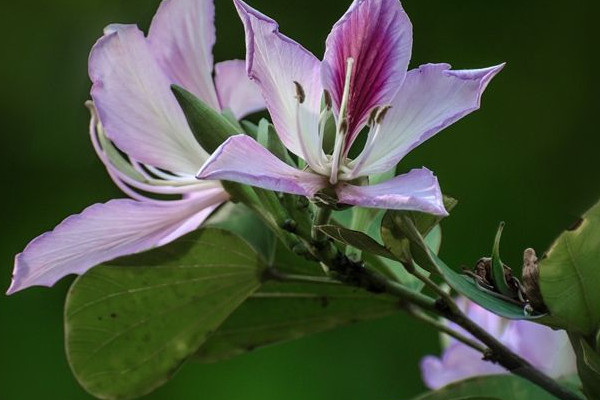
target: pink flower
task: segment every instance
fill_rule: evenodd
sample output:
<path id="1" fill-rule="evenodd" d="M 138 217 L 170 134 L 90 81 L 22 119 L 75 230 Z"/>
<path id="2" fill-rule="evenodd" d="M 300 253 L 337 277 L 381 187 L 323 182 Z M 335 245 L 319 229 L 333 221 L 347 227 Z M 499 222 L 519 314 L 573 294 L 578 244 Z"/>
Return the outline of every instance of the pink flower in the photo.
<path id="1" fill-rule="evenodd" d="M 506 320 L 486 310 L 474 303 L 460 296 L 456 301 L 460 307 L 467 315 L 472 320 L 498 339 L 511 350 L 524 358 L 534 366 L 553 378 L 557 378 L 577 373 L 576 364 L 576 357 L 565 331 L 555 331 L 545 326 L 522 320 Z M 442 335 L 444 351 L 441 357 L 427 356 L 422 359 L 420 365 L 423 378 L 425 385 L 431 389 L 437 389 L 453 382 L 476 376 L 507 373 L 505 369 L 496 364 L 483 360 L 480 353 L 455 339 Z M 453 323 L 447 323 L 452 329 L 457 330 L 466 335 L 469 334 Z"/>
<path id="2" fill-rule="evenodd" d="M 93 205 L 79 214 L 68 217 L 53 230 L 36 238 L 16 257 L 13 278 L 8 294 L 36 285 L 49 286 L 68 274 L 81 274 L 97 264 L 119 257 L 163 245 L 195 229 L 221 204 L 230 198 L 218 181 L 199 182 L 194 175 L 209 155 L 196 141 L 170 88 L 173 83 L 183 86 L 217 111 L 229 108 L 238 119 L 265 106 L 256 87 L 246 76 L 243 61 L 233 60 L 216 64 L 214 82 L 212 48 L 215 42 L 214 7 L 212 0 L 164 0 L 155 16 L 147 38 L 135 25 L 110 25 L 93 48 L 89 60 L 89 72 L 93 85 L 91 93 L 93 101 L 90 131 L 95 149 L 115 183 L 133 199 L 120 199 Z M 157 200 L 148 194 L 175 195 L 174 200 Z M 115 146 L 128 156 L 123 157 Z"/>
<path id="3" fill-rule="evenodd" d="M 324 60 L 320 61 L 300 45 L 279 32 L 277 23 L 240 0 L 234 0 L 245 27 L 246 34 L 248 74 L 259 86 L 279 136 L 288 149 L 305 162 L 308 168 L 299 170 L 284 163 L 247 136 L 240 135 L 229 138 L 211 157 L 198 173 L 198 178 L 230 180 L 273 190 L 312 197 L 325 188 L 333 188 L 340 203 L 367 207 L 414 210 L 445 216 L 441 192 L 436 177 L 426 168 L 416 169 L 376 185 L 357 185 L 355 179 L 385 173 L 393 169 L 406 154 L 441 130 L 479 107 L 481 95 L 489 82 L 501 69 L 503 65 L 482 69 L 453 71 L 448 64 L 428 64 L 407 72 L 412 46 L 412 25 L 398 0 L 355 0 L 346 13 L 335 25 L 327 40 Z M 323 147 L 326 120 L 335 117 L 336 127 L 335 145 L 332 154 L 325 154 Z M 356 159 L 348 159 L 349 152 L 364 126 L 369 127 L 366 144 Z"/>

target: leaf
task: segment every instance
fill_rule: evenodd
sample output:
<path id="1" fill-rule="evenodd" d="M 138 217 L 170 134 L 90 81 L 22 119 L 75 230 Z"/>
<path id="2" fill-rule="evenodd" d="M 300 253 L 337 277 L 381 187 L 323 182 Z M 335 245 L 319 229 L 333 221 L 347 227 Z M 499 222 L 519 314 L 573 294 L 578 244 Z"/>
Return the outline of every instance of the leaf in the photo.
<path id="1" fill-rule="evenodd" d="M 328 236 L 344 244 L 352 246 L 362 251 L 365 251 L 380 256 L 395 260 L 396 258 L 390 251 L 366 234 L 361 232 L 334 225 L 323 225 L 316 227 L 322 232 Z"/>
<path id="2" fill-rule="evenodd" d="M 578 372 L 583 388 L 583 392 L 591 399 L 596 399 L 600 398 L 600 356 L 587 342 L 584 338 L 576 334 L 571 334 L 570 339 L 577 357 L 577 366 Z"/>
<path id="3" fill-rule="evenodd" d="M 500 258 L 500 242 L 504 226 L 504 222 L 501 222 L 498 229 L 494 242 L 492 253 L 491 261 L 492 275 L 494 283 L 499 292 L 504 295 L 511 297 L 513 294 L 513 292 L 508 285 L 507 281 L 506 281 L 504 265 Z"/>
<path id="4" fill-rule="evenodd" d="M 433 252 L 429 251 L 432 262 L 436 264 L 437 269 L 442 275 L 444 279 L 454 290 L 470 299 L 484 308 L 502 317 L 512 319 L 538 320 L 536 322 L 552 325 L 552 320 L 544 314 L 539 314 L 529 315 L 525 313 L 523 308 L 516 304 L 509 302 L 485 292 L 477 287 L 473 279 L 465 275 L 458 273 L 448 266 Z M 424 261 L 417 260 L 422 263 Z"/>
<path id="5" fill-rule="evenodd" d="M 517 376 L 516 375 L 492 375 L 476 377 L 450 384 L 440 389 L 424 394 L 413 399 L 414 400 L 465 400 L 486 399 L 509 400 L 556 400 L 556 397 L 550 394 L 543 389 Z"/>
<path id="6" fill-rule="evenodd" d="M 104 399 L 127 399 L 141 396 L 150 392 L 167 381 L 187 358 L 192 355 L 235 309 L 259 287 L 263 268 L 258 255 L 248 244 L 231 233 L 212 227 L 188 235 L 174 243 L 139 255 L 127 257 L 93 269 L 76 280 L 69 292 L 65 308 L 65 328 L 67 353 L 70 365 L 80 384 L 91 394 Z"/>
<path id="7" fill-rule="evenodd" d="M 284 342 L 358 322 L 380 318 L 399 312 L 400 307 L 396 299 L 385 295 L 377 295 L 361 290 L 334 284 L 314 284 L 279 282 L 272 281 L 267 283 L 231 315 L 200 349 L 194 358 L 201 362 L 213 362 L 236 356 L 266 345 Z M 324 275 L 318 263 L 305 260 L 280 247 L 275 262 L 278 270 L 293 274 Z"/>
<path id="8" fill-rule="evenodd" d="M 441 221 L 443 217 L 433 215 L 415 211 L 405 211 L 389 210 L 384 215 L 381 226 L 381 236 L 385 245 L 397 259 L 405 263 L 409 263 L 411 258 L 410 249 L 410 242 L 418 239 L 410 236 L 410 232 L 406 230 L 406 225 L 403 221 L 404 217 L 410 219 L 422 237 L 426 237 L 429 232 Z M 448 196 L 444 196 L 444 205 L 448 213 L 457 205 L 458 201 Z"/>
<path id="9" fill-rule="evenodd" d="M 183 88 L 172 84 L 171 88 L 184 113 L 190 127 L 196 138 L 205 151 L 211 154 L 229 137 L 242 132 L 241 128 L 231 124 L 226 117 L 223 116 L 203 102 L 191 93 Z"/>
<path id="10" fill-rule="evenodd" d="M 551 314 L 558 319 L 567 330 L 577 330 L 586 335 L 594 334 L 600 326 L 600 201 L 586 212 L 576 229 L 565 232 L 559 236 L 540 263 L 540 287 L 543 298 Z"/>

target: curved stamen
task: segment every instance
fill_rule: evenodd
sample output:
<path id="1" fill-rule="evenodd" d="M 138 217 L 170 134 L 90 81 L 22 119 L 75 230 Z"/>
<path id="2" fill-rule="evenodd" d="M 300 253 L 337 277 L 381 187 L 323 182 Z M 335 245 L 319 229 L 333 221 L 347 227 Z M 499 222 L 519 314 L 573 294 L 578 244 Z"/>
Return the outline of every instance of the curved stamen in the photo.
<path id="1" fill-rule="evenodd" d="M 206 182 L 199 182 L 193 177 L 174 176 L 160 171 L 153 167 L 147 169 L 152 173 L 159 172 L 158 176 L 166 180 L 156 179 L 150 176 L 143 168 L 150 166 L 142 165 L 134 159 L 127 159 L 122 156 L 106 136 L 94 105 L 91 101 L 85 103 L 91 114 L 89 130 L 93 147 L 101 161 L 105 166 L 109 175 L 118 187 L 127 195 L 138 201 L 162 202 L 166 201 L 151 198 L 135 191 L 139 190 L 148 193 L 174 195 L 184 195 L 197 191 L 200 186 L 206 187 Z"/>
<path id="2" fill-rule="evenodd" d="M 360 155 L 354 160 L 350 162 L 350 171 L 347 178 L 349 180 L 357 178 L 366 161 L 374 148 L 373 144 L 377 141 L 382 123 L 387 113 L 391 106 L 387 105 L 375 109 L 372 115 L 371 121 L 371 125 L 365 145 Z"/>

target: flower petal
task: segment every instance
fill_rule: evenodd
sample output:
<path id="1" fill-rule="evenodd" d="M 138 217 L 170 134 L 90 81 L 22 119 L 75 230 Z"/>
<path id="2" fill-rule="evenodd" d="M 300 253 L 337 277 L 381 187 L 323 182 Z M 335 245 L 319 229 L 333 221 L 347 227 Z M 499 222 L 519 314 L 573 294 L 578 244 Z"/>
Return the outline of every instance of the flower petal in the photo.
<path id="1" fill-rule="evenodd" d="M 279 32 L 277 23 L 273 20 L 250 7 L 241 0 L 234 0 L 235 4 L 245 27 L 247 52 L 247 71 L 250 78 L 256 81 L 264 98 L 276 129 L 282 141 L 292 152 L 301 157 L 315 170 L 322 170 L 323 153 L 318 128 L 322 91 L 320 80 L 319 60 L 300 45 Z M 303 88 L 304 100 L 300 105 L 295 81 Z"/>
<path id="2" fill-rule="evenodd" d="M 347 151 L 367 119 L 372 109 L 376 106 L 389 104 L 401 86 L 405 77 L 411 55 L 412 41 L 412 25 L 398 0 L 356 0 L 345 14 L 335 25 L 327 40 L 322 72 L 323 86 L 331 93 L 335 108 L 338 112 L 343 95 L 348 58 L 353 58 L 354 62 L 348 106 L 349 137 L 346 143 Z"/>
<path id="3" fill-rule="evenodd" d="M 441 191 L 437 179 L 430 170 L 424 168 L 420 169 L 414 169 L 407 174 L 401 175 L 379 184 L 366 186 L 357 186 L 341 182 L 337 189 L 338 199 L 340 203 L 360 206 L 370 208 L 374 208 L 421 211 L 427 213 L 446 216 L 447 212 L 444 208 Z"/>
<path id="4" fill-rule="evenodd" d="M 503 64 L 489 68 L 474 70 L 450 70 L 449 64 L 427 64 L 409 72 L 400 91 L 392 103 L 392 107 L 387 113 L 381 125 L 371 131 L 363 152 L 355 161 L 352 177 L 365 176 L 389 171 L 410 151 L 462 117 L 479 108 L 482 94 L 490 80 L 503 68 Z"/>
<path id="5" fill-rule="evenodd" d="M 220 104 L 223 109 L 229 108 L 237 119 L 241 119 L 247 115 L 261 110 L 265 108 L 265 102 L 256 83 L 250 80 L 247 75 L 245 61 L 241 60 L 230 60 L 215 64 L 215 83 L 217 90 Z"/>
<path id="6" fill-rule="evenodd" d="M 163 0 L 150 26 L 148 37 L 152 51 L 161 66 L 174 83 L 185 88 L 214 109 L 221 110 L 212 77 L 213 63 L 212 49 L 216 39 L 214 20 L 215 13 L 213 0 Z"/>
<path id="7" fill-rule="evenodd" d="M 513 320 L 515 321 L 509 321 L 505 331 L 500 340 L 511 349 L 548 375 L 554 378 L 577 374 L 576 360 L 576 356 L 570 343 L 568 336 L 565 331 L 552 329 L 542 325 L 527 321 Z"/>
<path id="8" fill-rule="evenodd" d="M 89 72 L 93 85 L 91 93 L 101 121 L 109 138 L 122 150 L 137 160 L 172 172 L 194 174 L 208 156 L 195 139 L 189 128 L 183 112 L 170 89 L 171 82 L 162 71 L 150 51 L 148 44 L 141 31 L 134 26 L 113 25 L 107 29 L 107 34 L 96 43 L 91 52 L 89 64 Z"/>
<path id="9" fill-rule="evenodd" d="M 161 204 L 142 202 L 126 199 L 113 200 L 103 204 L 96 204 L 85 209 L 82 213 L 68 217 L 53 230 L 42 235 L 30 242 L 23 252 L 16 256 L 12 283 L 6 294 L 11 294 L 31 286 L 51 286 L 64 276 L 71 274 L 80 274 L 101 263 L 122 256 L 140 252 L 155 247 L 164 245 L 181 236 L 197 228 L 218 205 L 227 200 L 228 196 L 220 187 L 213 187 L 189 200 L 166 201 Z"/>
<path id="10" fill-rule="evenodd" d="M 441 358 L 430 356 L 426 356 L 421 360 L 420 365 L 423 380 L 426 386 L 433 390 L 440 388 L 454 382 L 476 376 L 506 373 L 506 371 L 499 365 L 483 360 L 481 354 L 473 349 L 461 343 L 457 342 L 445 349 Z"/>
<path id="11" fill-rule="evenodd" d="M 228 180 L 275 191 L 283 192 L 311 197 L 326 185 L 326 178 L 317 174 L 301 171 L 286 164 L 247 135 L 237 135 L 229 138 L 217 149 L 198 173 L 197 178 L 202 179 Z"/>

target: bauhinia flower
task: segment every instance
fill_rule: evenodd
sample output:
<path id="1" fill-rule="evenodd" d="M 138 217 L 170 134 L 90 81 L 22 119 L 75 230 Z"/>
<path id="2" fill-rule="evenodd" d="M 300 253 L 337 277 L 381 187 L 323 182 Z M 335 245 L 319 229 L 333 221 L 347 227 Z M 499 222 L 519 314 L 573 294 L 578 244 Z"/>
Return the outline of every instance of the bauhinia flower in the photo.
<path id="1" fill-rule="evenodd" d="M 307 168 L 300 170 L 284 163 L 247 136 L 240 135 L 229 138 L 211 157 L 199 172 L 198 178 L 231 180 L 272 190 L 313 197 L 320 192 L 333 194 L 339 203 L 377 208 L 416 210 L 445 216 L 441 192 L 436 177 L 426 168 L 417 169 L 378 184 L 364 185 L 365 177 L 390 172 L 406 154 L 441 130 L 479 107 L 481 95 L 489 82 L 501 69 L 503 65 L 476 70 L 451 70 L 449 64 L 427 64 L 407 72 L 412 46 L 412 25 L 398 0 L 355 0 L 346 13 L 335 25 L 326 42 L 326 51 L 322 62 L 300 45 L 279 32 L 277 23 L 240 0 L 234 0 L 245 27 L 247 51 L 247 72 L 260 88 L 277 131 L 282 141 L 290 151 L 306 162 Z M 335 118 L 335 144 L 330 155 L 323 148 L 327 120 Z M 358 145 L 356 139 L 366 125 L 369 129 L 364 147 L 356 158 L 349 159 L 350 150 Z"/>
<path id="2" fill-rule="evenodd" d="M 197 143 L 171 90 L 171 84 L 175 83 L 185 88 L 216 110 L 230 109 L 237 118 L 265 107 L 256 86 L 246 77 L 244 60 L 233 60 L 216 64 L 214 82 L 212 48 L 215 42 L 214 7 L 212 0 L 164 0 L 152 21 L 148 38 L 134 25 L 110 25 L 93 48 L 89 60 L 89 72 L 93 85 L 91 92 L 93 101 L 90 131 L 95 149 L 115 183 L 133 199 L 119 199 L 91 206 L 81 213 L 67 218 L 53 230 L 36 238 L 16 257 L 13 278 L 8 294 L 36 285 L 49 286 L 68 274 L 81 274 L 97 264 L 119 257 L 163 245 L 195 229 L 221 204 L 230 198 L 218 181 L 199 182 L 194 176 L 209 154 Z M 173 199 L 155 199 L 149 194 L 172 195 Z"/>
<path id="3" fill-rule="evenodd" d="M 458 306 L 466 313 L 468 317 L 498 339 L 511 350 L 528 361 L 535 367 L 553 378 L 566 377 L 577 373 L 576 364 L 576 356 L 571 346 L 566 332 L 553 330 L 545 326 L 522 320 L 506 320 L 462 297 L 457 299 Z M 441 357 L 427 356 L 422 359 L 420 365 L 424 382 L 431 389 L 437 389 L 453 382 L 476 376 L 495 374 L 508 373 L 505 369 L 496 364 L 483 360 L 480 353 L 455 339 L 442 334 L 444 351 Z M 447 322 L 450 327 L 468 336 L 471 336 L 455 324 Z"/>

